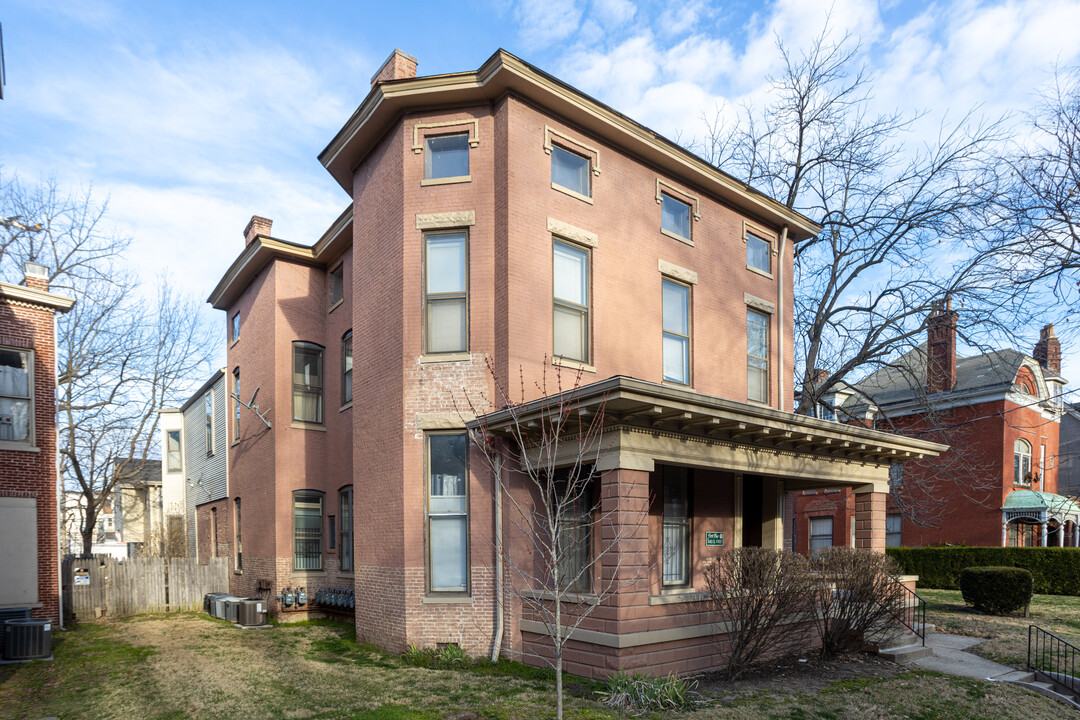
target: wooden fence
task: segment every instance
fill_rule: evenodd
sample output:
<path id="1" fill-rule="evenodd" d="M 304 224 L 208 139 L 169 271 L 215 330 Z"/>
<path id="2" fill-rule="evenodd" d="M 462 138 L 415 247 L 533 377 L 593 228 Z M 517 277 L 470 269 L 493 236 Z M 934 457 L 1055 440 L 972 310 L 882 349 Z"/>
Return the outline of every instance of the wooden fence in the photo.
<path id="1" fill-rule="evenodd" d="M 65 613 L 69 618 L 80 621 L 148 613 L 202 610 L 203 596 L 210 592 L 227 592 L 229 587 L 228 558 L 212 558 L 208 564 L 199 564 L 195 558 L 125 558 L 121 560 L 105 555 L 90 556 L 66 556 L 63 562 L 63 588 Z"/>

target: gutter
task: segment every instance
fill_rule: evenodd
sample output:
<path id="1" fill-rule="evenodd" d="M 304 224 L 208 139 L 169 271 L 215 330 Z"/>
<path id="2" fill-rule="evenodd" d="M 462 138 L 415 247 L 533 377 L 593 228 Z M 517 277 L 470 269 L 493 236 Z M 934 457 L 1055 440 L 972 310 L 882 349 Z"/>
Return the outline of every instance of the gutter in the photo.
<path id="1" fill-rule="evenodd" d="M 785 253 L 788 234 L 788 225 L 784 224 L 779 243 L 779 253 L 777 273 L 777 320 L 779 364 L 780 371 L 778 375 L 778 409 L 784 411 L 785 392 L 784 387 L 784 379 L 786 372 L 784 368 L 785 359 L 784 348 L 784 338 L 786 334 L 784 323 L 784 278 L 783 274 Z M 791 410 L 794 411 L 794 404 Z"/>
<path id="2" fill-rule="evenodd" d="M 502 463 L 501 456 L 496 456 L 493 469 L 494 481 L 495 525 L 495 585 L 496 607 L 495 629 L 491 659 L 493 663 L 498 662 L 504 631 L 504 598 L 503 575 L 503 544 L 502 521 L 502 486 L 501 477 Z"/>

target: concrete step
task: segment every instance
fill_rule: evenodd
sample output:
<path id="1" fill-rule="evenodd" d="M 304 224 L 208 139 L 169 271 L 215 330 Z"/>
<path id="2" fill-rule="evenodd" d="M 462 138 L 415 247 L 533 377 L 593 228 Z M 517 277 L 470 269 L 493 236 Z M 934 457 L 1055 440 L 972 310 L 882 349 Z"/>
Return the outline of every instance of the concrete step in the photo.
<path id="1" fill-rule="evenodd" d="M 933 655 L 933 648 L 917 644 L 910 644 L 897 647 L 879 650 L 879 656 L 902 665 Z"/>

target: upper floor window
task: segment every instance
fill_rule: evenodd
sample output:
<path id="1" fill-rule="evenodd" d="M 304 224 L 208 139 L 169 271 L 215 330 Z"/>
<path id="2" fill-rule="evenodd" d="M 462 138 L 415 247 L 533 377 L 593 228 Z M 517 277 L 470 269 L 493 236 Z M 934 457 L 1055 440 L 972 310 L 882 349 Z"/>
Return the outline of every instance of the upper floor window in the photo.
<path id="1" fill-rule="evenodd" d="M 468 351 L 468 280 L 467 235 L 464 231 L 448 233 L 426 234 L 424 238 L 424 353 L 430 354 L 464 352 Z"/>
<path id="2" fill-rule="evenodd" d="M 750 401 L 762 403 L 767 403 L 769 395 L 769 369 L 768 354 L 769 318 L 766 314 L 747 308 L 747 381 L 748 385 L 747 396 Z"/>
<path id="3" fill-rule="evenodd" d="M 585 363 L 589 363 L 589 256 L 587 250 L 555 239 L 553 262 L 553 355 Z"/>
<path id="4" fill-rule="evenodd" d="M 1014 444 L 1014 483 L 1020 485 L 1029 485 L 1031 482 L 1031 467 L 1032 455 L 1031 445 L 1025 440 L 1021 439 L 1017 439 Z"/>
<path id="5" fill-rule="evenodd" d="M 293 342 L 293 420 L 311 423 L 323 423 L 323 348 L 316 344 L 304 342 Z"/>
<path id="6" fill-rule="evenodd" d="M 661 193 L 661 229 L 678 237 L 687 240 L 691 240 L 691 228 L 690 224 L 691 212 L 691 206 L 687 203 L 677 199 L 666 193 Z"/>
<path id="7" fill-rule="evenodd" d="M 238 367 L 233 370 L 233 387 L 234 409 L 233 437 L 235 442 L 240 439 L 240 409 L 241 405 L 240 400 L 240 370 Z"/>
<path id="8" fill-rule="evenodd" d="M 834 409 L 828 402 L 822 401 L 815 406 L 815 416 L 820 419 L 824 420 L 835 421 L 836 417 Z"/>
<path id="9" fill-rule="evenodd" d="M 182 470 L 181 430 L 171 430 L 167 432 L 167 470 L 170 472 L 177 472 Z"/>
<path id="10" fill-rule="evenodd" d="M 425 179 L 437 179 L 469 176 L 469 136 L 467 132 L 447 135 L 425 137 L 424 156 Z"/>
<path id="11" fill-rule="evenodd" d="M 213 392 L 211 391 L 205 396 L 204 401 L 205 434 L 206 444 L 206 455 L 210 456 L 214 454 L 214 411 Z"/>
<path id="12" fill-rule="evenodd" d="M 771 259 L 772 251 L 770 242 L 752 233 L 746 232 L 747 266 L 751 268 L 762 272 L 771 275 L 772 273 Z"/>
<path id="13" fill-rule="evenodd" d="M 344 282 L 343 278 L 344 262 L 330 272 L 330 302 L 331 308 L 343 300 L 343 290 Z"/>
<path id="14" fill-rule="evenodd" d="M 353 371 L 352 340 L 352 331 L 350 330 L 344 334 L 342 341 L 342 406 L 352 403 L 353 393 L 352 381 Z"/>
<path id="15" fill-rule="evenodd" d="M 468 592 L 468 471 L 467 454 L 468 442 L 466 433 L 435 433 L 427 435 L 428 507 L 428 567 L 429 589 L 434 592 Z"/>
<path id="16" fill-rule="evenodd" d="M 662 285 L 663 343 L 663 379 L 684 384 L 690 384 L 690 287 L 664 278 Z"/>
<path id="17" fill-rule="evenodd" d="M 7 348 L 0 348 L 0 442 L 8 442 L 33 444 L 33 429 L 31 421 L 33 400 L 32 351 Z"/>
<path id="18" fill-rule="evenodd" d="M 591 197 L 590 170 L 590 162 L 588 158 L 565 149 L 557 145 L 551 145 L 551 182 L 574 193 L 587 197 Z"/>
<path id="19" fill-rule="evenodd" d="M 234 342 L 239 339 L 240 327 L 240 316 L 239 311 L 232 316 L 231 321 L 231 338 Z"/>

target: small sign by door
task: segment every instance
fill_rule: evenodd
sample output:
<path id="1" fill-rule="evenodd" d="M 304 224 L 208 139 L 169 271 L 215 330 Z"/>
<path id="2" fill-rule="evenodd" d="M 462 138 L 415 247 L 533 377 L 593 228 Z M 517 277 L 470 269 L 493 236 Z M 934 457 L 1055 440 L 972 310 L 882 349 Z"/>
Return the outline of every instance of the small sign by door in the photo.
<path id="1" fill-rule="evenodd" d="M 706 532 L 706 547 L 712 547 L 714 546 L 719 547 L 724 545 L 724 532 Z"/>
<path id="2" fill-rule="evenodd" d="M 90 581 L 89 570 L 86 568 L 74 568 L 74 586 L 90 585 Z"/>

